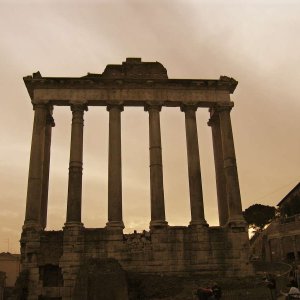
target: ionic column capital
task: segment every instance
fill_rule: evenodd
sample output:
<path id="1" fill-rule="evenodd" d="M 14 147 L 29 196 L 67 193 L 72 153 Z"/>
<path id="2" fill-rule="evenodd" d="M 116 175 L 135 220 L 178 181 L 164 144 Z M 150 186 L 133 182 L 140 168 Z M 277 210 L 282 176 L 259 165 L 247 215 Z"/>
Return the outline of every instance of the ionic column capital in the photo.
<path id="1" fill-rule="evenodd" d="M 226 111 L 230 112 L 234 105 L 234 103 L 232 102 L 225 102 L 223 103 L 218 103 L 209 109 L 210 114 L 210 118 L 207 124 L 208 126 L 212 126 L 216 125 L 220 123 L 219 114 L 220 113 Z"/>
<path id="2" fill-rule="evenodd" d="M 231 110 L 234 106 L 234 102 L 220 102 L 218 103 L 212 107 L 210 109 L 211 114 L 213 114 L 215 112 L 232 111 Z"/>
<path id="3" fill-rule="evenodd" d="M 220 120 L 219 117 L 218 112 L 213 111 L 212 112 L 210 108 L 211 115 L 207 123 L 207 125 L 211 127 L 216 125 L 219 124 L 220 124 Z"/>
<path id="4" fill-rule="evenodd" d="M 107 111 L 109 111 L 115 109 L 119 110 L 120 112 L 124 111 L 124 106 L 121 104 L 108 104 L 107 107 Z"/>
<path id="5" fill-rule="evenodd" d="M 183 112 L 196 111 L 197 111 L 198 107 L 197 104 L 183 104 L 180 106 L 180 110 Z"/>
<path id="6" fill-rule="evenodd" d="M 88 107 L 86 103 L 71 103 L 70 106 L 71 111 L 73 112 L 77 112 L 77 111 L 81 112 L 88 111 Z"/>
<path id="7" fill-rule="evenodd" d="M 144 111 L 150 111 L 152 110 L 160 112 L 162 108 L 162 103 L 158 102 L 157 104 L 157 102 L 153 103 L 151 102 L 147 102 L 144 107 Z"/>

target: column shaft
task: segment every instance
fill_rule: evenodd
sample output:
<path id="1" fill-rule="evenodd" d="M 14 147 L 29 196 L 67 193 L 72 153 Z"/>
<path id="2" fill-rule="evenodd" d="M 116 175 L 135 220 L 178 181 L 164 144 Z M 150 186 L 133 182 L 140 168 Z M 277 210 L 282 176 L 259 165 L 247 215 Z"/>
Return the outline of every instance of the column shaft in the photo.
<path id="1" fill-rule="evenodd" d="M 232 105 L 220 107 L 219 108 L 220 123 L 221 133 L 223 154 L 224 164 L 224 169 L 226 181 L 227 191 L 228 215 L 228 222 L 231 224 L 245 223 L 244 219 L 242 215 L 242 209 L 240 192 L 236 161 L 232 129 L 230 116 L 230 112 Z"/>
<path id="2" fill-rule="evenodd" d="M 109 149 L 108 172 L 108 221 L 107 226 L 110 227 L 124 228 L 122 216 L 122 173 L 121 150 L 121 111 L 123 111 L 123 107 L 120 105 L 111 105 L 106 108 L 109 112 Z"/>
<path id="3" fill-rule="evenodd" d="M 222 144 L 220 124 L 219 115 L 217 111 L 210 110 L 211 114 L 211 117 L 208 123 L 209 126 L 211 126 L 212 134 L 213 147 L 215 167 L 216 180 L 217 196 L 218 201 L 219 223 L 221 227 L 226 224 L 228 220 L 228 209 L 227 198 L 226 183 L 226 179 L 224 171 L 223 158 L 223 149 Z"/>
<path id="4" fill-rule="evenodd" d="M 196 114 L 197 106 L 184 106 L 180 109 L 185 113 L 186 141 L 187 145 L 187 157 L 188 163 L 189 183 L 190 199 L 191 213 L 191 220 L 190 225 L 207 225 L 204 215 L 203 193 L 202 188 L 202 183 L 200 165 L 198 138 L 196 118 Z"/>
<path id="5" fill-rule="evenodd" d="M 162 152 L 161 143 L 160 118 L 160 114 L 161 106 L 155 105 L 150 105 L 145 108 L 149 113 L 149 141 L 150 163 L 150 187 L 151 193 L 151 217 L 150 228 L 157 227 L 166 226 L 167 224 L 165 217 L 164 191 L 163 182 Z"/>
<path id="6" fill-rule="evenodd" d="M 47 215 L 48 201 L 49 179 L 50 165 L 50 161 L 51 143 L 52 129 L 55 125 L 52 115 L 52 108 L 48 113 L 47 115 L 45 131 L 45 139 L 44 156 L 43 171 L 43 175 L 41 205 L 41 225 L 43 229 L 45 229 L 47 225 Z"/>
<path id="7" fill-rule="evenodd" d="M 35 114 L 34 115 L 34 120 L 32 138 L 30 160 L 29 168 L 28 185 L 27 191 L 26 212 L 25 216 L 24 229 L 28 228 L 32 228 L 41 229 L 40 221 L 41 205 L 42 188 L 43 168 L 44 154 L 45 132 L 47 110 L 47 106 L 44 104 L 35 104 L 34 107 Z"/>
<path id="8" fill-rule="evenodd" d="M 83 131 L 84 119 L 83 121 L 84 110 L 88 110 L 87 109 L 86 105 L 80 104 L 71 105 L 72 115 L 71 143 L 70 150 L 69 174 L 68 191 L 67 210 L 67 214 L 66 223 L 81 224 L 81 215 L 82 193 L 82 180 L 83 140 Z"/>

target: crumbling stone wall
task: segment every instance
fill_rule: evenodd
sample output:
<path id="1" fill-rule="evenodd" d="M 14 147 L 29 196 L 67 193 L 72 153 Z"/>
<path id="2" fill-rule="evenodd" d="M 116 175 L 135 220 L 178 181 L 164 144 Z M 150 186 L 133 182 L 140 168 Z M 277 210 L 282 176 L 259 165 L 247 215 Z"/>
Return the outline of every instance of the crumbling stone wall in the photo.
<path id="1" fill-rule="evenodd" d="M 105 300 L 120 299 L 124 300 L 128 299 L 127 283 L 124 271 L 116 260 L 112 259 L 89 259 L 81 265 L 78 273 L 76 282 L 75 287 L 73 299 L 76 300 L 99 300 L 97 299 Z"/>
<path id="2" fill-rule="evenodd" d="M 171 276 L 199 275 L 204 276 L 244 276 L 252 274 L 252 268 L 248 263 L 248 237 L 245 228 L 215 227 L 196 227 L 170 226 L 165 228 L 124 235 L 121 230 L 97 229 L 78 229 L 53 232 L 44 232 L 32 242 L 32 233 L 23 233 L 22 240 L 24 247 L 22 248 L 23 268 L 29 270 L 29 278 L 28 289 L 35 295 L 33 299 L 61 299 L 65 300 L 82 299 L 126 299 L 127 289 L 125 273 Z M 100 293 L 102 298 L 95 298 Z"/>

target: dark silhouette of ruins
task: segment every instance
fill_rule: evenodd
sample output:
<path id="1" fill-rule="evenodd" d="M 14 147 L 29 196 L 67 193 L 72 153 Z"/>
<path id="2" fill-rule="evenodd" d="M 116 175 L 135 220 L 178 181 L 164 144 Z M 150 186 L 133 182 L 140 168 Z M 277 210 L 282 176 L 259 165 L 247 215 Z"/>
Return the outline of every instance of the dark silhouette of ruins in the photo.
<path id="1" fill-rule="evenodd" d="M 81 299 L 96 299 L 86 293 L 88 284 L 91 290 L 98 291 L 97 283 L 104 273 L 120 282 L 125 279 L 121 272 L 151 274 L 206 274 L 218 276 L 247 276 L 253 272 L 248 262 L 248 253 L 249 247 L 247 227 L 243 217 L 230 114 L 233 104 L 230 98 L 238 83 L 234 79 L 223 76 L 216 80 L 188 79 L 169 79 L 165 67 L 158 62 L 142 62 L 140 58 L 128 58 L 120 65 L 108 65 L 102 74 L 91 74 L 78 78 L 43 77 L 39 72 L 23 78 L 34 108 L 34 116 L 25 219 L 21 239 L 21 258 L 22 270 L 28 274 L 27 299 L 78 299 L 76 290 L 80 287 Z M 125 106 L 142 106 L 149 115 L 150 189 L 151 212 L 150 229 L 141 233 L 123 234 L 121 156 L 121 113 Z M 108 201 L 108 220 L 105 228 L 90 229 L 84 227 L 81 221 L 83 146 L 83 113 L 94 106 L 106 106 L 109 116 Z M 169 226 L 165 216 L 160 124 L 160 111 L 169 107 L 179 107 L 185 116 L 191 219 L 189 226 Z M 66 221 L 61 231 L 46 231 L 51 137 L 51 132 L 54 125 L 53 106 L 69 106 L 73 117 L 72 121 Z M 208 123 L 212 130 L 220 226 L 209 227 L 205 219 L 204 213 L 196 118 L 197 108 L 208 108 L 210 115 Z M 117 299 L 125 299 L 126 289 L 117 289 L 123 296 L 113 296 Z M 118 270 L 115 277 L 113 270 Z"/>

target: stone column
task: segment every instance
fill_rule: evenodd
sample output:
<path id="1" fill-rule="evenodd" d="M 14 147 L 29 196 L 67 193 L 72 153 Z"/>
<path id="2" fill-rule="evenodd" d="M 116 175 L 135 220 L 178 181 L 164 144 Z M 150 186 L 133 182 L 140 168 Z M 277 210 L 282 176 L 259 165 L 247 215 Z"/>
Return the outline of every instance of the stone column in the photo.
<path id="1" fill-rule="evenodd" d="M 52 106 L 47 114 L 45 132 L 45 142 L 44 153 L 43 174 L 42 190 L 41 205 L 41 225 L 43 229 L 45 229 L 47 225 L 47 217 L 48 199 L 49 181 L 50 161 L 51 143 L 52 129 L 55 125 L 54 120 L 52 116 L 53 109 Z"/>
<path id="2" fill-rule="evenodd" d="M 66 225 L 82 225 L 81 220 L 82 189 L 82 182 L 83 140 L 83 131 L 84 121 L 83 117 L 84 113 L 84 110 L 87 110 L 87 106 L 84 104 L 71 104 L 72 116 L 71 142 L 70 151 L 69 174 L 68 189 L 67 212 Z"/>
<path id="3" fill-rule="evenodd" d="M 106 224 L 108 228 L 118 228 L 123 229 L 124 227 L 122 216 L 122 179 L 121 146 L 121 113 L 123 110 L 123 105 L 110 105 L 106 108 L 109 112 L 109 149 L 108 172 L 108 223 Z"/>
<path id="4" fill-rule="evenodd" d="M 219 114 L 217 111 L 210 109 L 211 116 L 208 125 L 211 126 L 212 132 L 213 150 L 214 154 L 215 168 L 216 179 L 217 195 L 218 203 L 219 221 L 220 227 L 226 224 L 228 220 L 228 207 L 227 200 L 226 181 L 223 163 L 223 156 L 224 156 L 223 152 L 221 134 Z"/>
<path id="5" fill-rule="evenodd" d="M 204 209 L 203 198 L 202 183 L 200 165 L 198 138 L 196 118 L 196 114 L 197 106 L 191 105 L 184 105 L 180 108 L 185 114 L 186 139 L 187 147 L 187 157 L 188 163 L 189 183 L 190 199 L 191 215 L 190 226 L 199 225 L 207 225 L 204 215 Z"/>
<path id="6" fill-rule="evenodd" d="M 222 144 L 224 164 L 223 163 L 226 182 L 227 192 L 228 214 L 228 224 L 232 226 L 246 226 L 246 224 L 242 214 L 242 209 L 240 192 L 238 176 L 237 169 L 235 152 L 232 129 L 230 116 L 230 112 L 233 105 L 232 101 L 231 103 L 222 104 L 218 105 L 217 109 L 216 109 L 219 113 L 221 133 Z"/>
<path id="7" fill-rule="evenodd" d="M 150 105 L 145 105 L 145 111 L 148 111 L 149 115 L 149 141 L 150 163 L 150 173 L 151 207 L 151 217 L 150 228 L 164 227 L 168 225 L 165 219 L 164 189 L 163 184 L 163 178 L 162 155 L 161 140 L 160 121 L 160 117 L 161 105 Z"/>
<path id="8" fill-rule="evenodd" d="M 42 190 L 43 180 L 42 182 L 43 174 L 44 148 L 45 138 L 45 134 L 46 118 L 48 109 L 46 104 L 34 104 L 33 108 L 35 112 L 34 116 L 34 120 L 32 138 L 30 159 L 29 170 L 28 183 L 27 194 L 26 209 L 25 220 L 24 224 L 23 229 L 33 228 L 37 230 L 41 229 L 40 219 L 41 209 L 41 202 Z"/>

